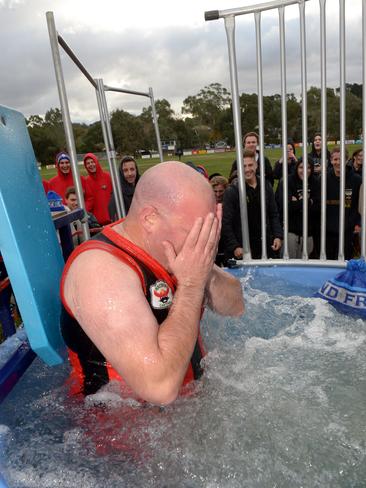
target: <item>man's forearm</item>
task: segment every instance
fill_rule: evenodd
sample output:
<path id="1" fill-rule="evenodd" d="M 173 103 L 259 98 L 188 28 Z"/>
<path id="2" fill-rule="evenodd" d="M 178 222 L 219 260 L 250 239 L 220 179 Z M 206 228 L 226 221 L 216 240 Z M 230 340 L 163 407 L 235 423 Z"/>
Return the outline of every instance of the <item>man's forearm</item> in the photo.
<path id="1" fill-rule="evenodd" d="M 163 363 L 168 375 L 171 375 L 173 383 L 175 380 L 180 386 L 182 382 L 188 366 L 198 336 L 199 324 L 204 296 L 204 288 L 192 285 L 179 285 L 174 296 L 173 304 L 168 316 L 159 328 L 158 335 L 158 345 Z"/>
<path id="2" fill-rule="evenodd" d="M 232 316 L 239 316 L 243 314 L 245 309 L 243 296 L 240 281 L 231 275 L 216 266 L 214 266 L 206 286 L 206 293 L 208 301 L 208 306 L 213 310 L 221 315 Z"/>

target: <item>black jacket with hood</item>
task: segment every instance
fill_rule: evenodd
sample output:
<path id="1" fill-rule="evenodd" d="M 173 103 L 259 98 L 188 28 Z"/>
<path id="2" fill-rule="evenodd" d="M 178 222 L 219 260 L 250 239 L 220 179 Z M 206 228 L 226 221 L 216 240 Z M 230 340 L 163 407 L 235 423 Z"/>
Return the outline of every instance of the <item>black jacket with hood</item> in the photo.
<path id="1" fill-rule="evenodd" d="M 236 179 L 226 190 L 224 194 L 223 205 L 222 234 L 222 239 L 225 257 L 227 259 L 232 257 L 235 249 L 242 246 L 242 239 L 239 194 L 238 183 Z M 261 258 L 261 230 L 260 181 L 257 177 L 257 187 L 253 188 L 246 184 L 246 191 L 248 216 L 249 236 L 250 246 L 253 258 Z M 283 232 L 280 223 L 278 211 L 274 195 L 273 188 L 267 180 L 265 184 L 266 208 L 267 245 L 271 245 L 274 238 L 278 238 L 283 239 Z"/>
<path id="2" fill-rule="evenodd" d="M 288 227 L 288 231 L 302 237 L 303 231 L 303 181 L 299 178 L 297 170 L 301 161 L 298 161 L 294 174 L 290 175 L 288 178 L 288 219 L 289 217 Z M 315 225 L 319 222 L 320 206 L 320 180 L 313 175 L 313 166 L 310 162 L 311 173 L 308 179 L 308 236 L 312 236 L 315 230 L 316 232 Z M 283 216 L 283 181 L 281 178 L 276 194 L 276 198 L 282 222 Z"/>
<path id="3" fill-rule="evenodd" d="M 130 184 L 125 178 L 123 172 L 123 161 L 122 161 L 119 168 L 119 178 L 122 191 L 123 195 L 123 199 L 126 213 L 127 214 L 131 205 L 132 200 L 135 190 L 136 185 L 140 177 L 138 167 L 135 161 L 136 168 L 136 177 L 135 184 Z M 112 221 L 117 220 L 117 211 L 114 193 L 112 193 L 108 208 Z M 132 158 L 131 161 L 134 161 Z"/>
<path id="4" fill-rule="evenodd" d="M 350 168 L 346 166 L 345 202 L 345 233 L 352 233 L 355 225 L 360 225 L 360 215 L 358 211 L 359 194 L 362 178 Z M 327 178 L 327 196 L 326 200 L 327 208 L 327 212 L 326 227 L 327 233 L 334 234 L 339 234 L 339 214 L 340 178 L 336 176 L 333 167 L 328 171 Z"/>

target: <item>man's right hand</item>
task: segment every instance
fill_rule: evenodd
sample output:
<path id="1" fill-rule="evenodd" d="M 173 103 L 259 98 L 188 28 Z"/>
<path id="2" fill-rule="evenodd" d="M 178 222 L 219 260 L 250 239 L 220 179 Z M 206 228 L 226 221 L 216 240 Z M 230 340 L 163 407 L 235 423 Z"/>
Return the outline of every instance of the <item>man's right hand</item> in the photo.
<path id="1" fill-rule="evenodd" d="M 239 247 L 234 250 L 234 255 L 236 259 L 242 259 L 243 255 L 243 248 Z"/>
<path id="2" fill-rule="evenodd" d="M 179 285 L 204 288 L 215 261 L 217 247 L 220 236 L 220 227 L 218 218 L 211 212 L 205 219 L 199 218 L 196 220 L 183 245 L 182 249 L 177 253 L 172 244 L 168 241 L 164 241 L 163 244 L 168 263 L 169 271 L 173 273 L 177 280 Z"/>

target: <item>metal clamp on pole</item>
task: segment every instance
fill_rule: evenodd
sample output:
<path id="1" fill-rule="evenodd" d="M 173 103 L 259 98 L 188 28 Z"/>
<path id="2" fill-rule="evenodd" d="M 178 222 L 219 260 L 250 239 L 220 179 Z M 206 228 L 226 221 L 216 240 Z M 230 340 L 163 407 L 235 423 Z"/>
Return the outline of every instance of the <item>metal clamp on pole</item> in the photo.
<path id="1" fill-rule="evenodd" d="M 204 14 L 205 21 L 207 21 L 218 20 L 220 17 L 219 10 L 215 10 L 211 11 L 206 11 Z"/>

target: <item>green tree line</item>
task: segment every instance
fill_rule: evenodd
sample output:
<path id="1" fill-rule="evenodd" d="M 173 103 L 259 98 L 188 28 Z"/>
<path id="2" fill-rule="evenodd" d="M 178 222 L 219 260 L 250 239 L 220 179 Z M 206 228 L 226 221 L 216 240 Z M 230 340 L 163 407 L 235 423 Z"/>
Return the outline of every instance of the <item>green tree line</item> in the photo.
<path id="1" fill-rule="evenodd" d="M 229 91 L 219 83 L 213 83 L 202 88 L 199 92 L 184 99 L 180 114 L 174 113 L 167 99 L 156 100 L 156 110 L 158 115 L 161 140 L 176 140 L 179 148 L 201 148 L 223 139 L 230 145 L 234 146 L 234 135 L 232 118 L 231 97 Z M 118 153 L 133 154 L 140 149 L 156 149 L 155 131 L 152 122 L 151 106 L 143 109 L 140 115 L 133 115 L 121 109 L 115 109 L 111 114 L 111 125 L 115 147 Z M 58 108 L 51 108 L 44 116 L 32 115 L 27 119 L 27 124 L 37 160 L 44 164 L 53 162 L 56 152 L 66 149 L 61 112 Z M 362 86 L 357 84 L 346 84 L 346 127 L 347 139 L 358 139 L 361 133 L 362 123 Z M 264 113 L 265 144 L 281 143 L 281 95 L 276 94 L 263 97 Z M 73 123 L 77 153 L 104 151 L 104 145 L 100 121 L 89 124 Z M 241 119 L 243 133 L 258 129 L 258 94 L 241 93 L 240 97 Z M 295 142 L 302 141 L 302 102 L 293 94 L 287 94 L 288 137 Z M 327 88 L 327 120 L 328 140 L 339 140 L 340 115 L 339 89 Z M 310 139 L 321 128 L 321 95 L 319 87 L 311 87 L 307 93 L 308 119 L 308 131 Z"/>

